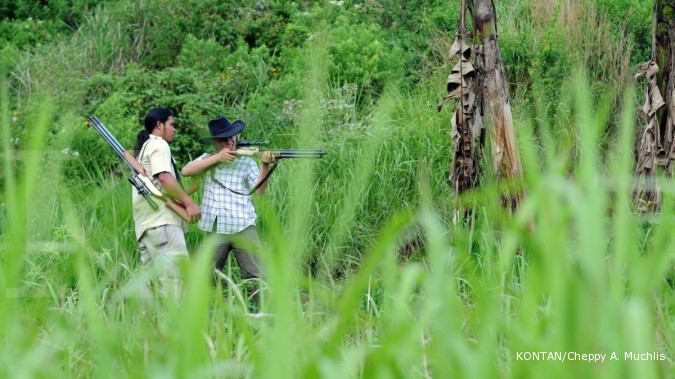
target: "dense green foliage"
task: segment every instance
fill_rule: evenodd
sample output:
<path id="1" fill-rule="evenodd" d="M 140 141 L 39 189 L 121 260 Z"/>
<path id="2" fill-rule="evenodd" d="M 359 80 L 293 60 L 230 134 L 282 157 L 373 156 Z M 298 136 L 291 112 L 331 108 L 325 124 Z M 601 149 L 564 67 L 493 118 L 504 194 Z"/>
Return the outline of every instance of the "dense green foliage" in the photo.
<path id="1" fill-rule="evenodd" d="M 483 189 L 454 200 L 446 179 L 452 153 L 449 110 L 436 112 L 452 65 L 447 58 L 460 15 L 458 1 L 420 1 L 156 0 L 21 0 L 0 3 L 0 186 L 0 205 L 0 377 L 192 377 L 293 378 L 600 377 L 663 378 L 674 373 L 673 184 L 664 180 L 664 211 L 648 221 L 632 212 L 629 206 L 634 97 L 629 89 L 634 65 L 650 58 L 651 3 L 637 0 L 496 0 L 500 47 L 507 73 L 525 172 L 526 199 L 517 215 L 507 216 L 499 205 L 502 187 L 486 178 Z M 147 109 L 159 105 L 175 110 L 179 134 L 171 146 L 181 165 L 210 147 L 198 144 L 208 120 L 221 114 L 246 121 L 245 139 L 269 139 L 275 147 L 324 148 L 328 154 L 319 161 L 282 161 L 264 197 L 255 199 L 266 247 L 262 257 L 270 271 L 263 316 L 253 318 L 239 300 L 246 283 L 227 286 L 225 297 L 208 285 L 208 239 L 192 225 L 187 236 L 193 260 L 185 266 L 186 292 L 181 305 L 169 299 L 141 300 L 132 295 L 143 273 L 136 250 L 126 172 L 108 146 L 85 123 L 86 116 L 96 114 L 127 149 L 131 149 Z M 544 351 L 620 354 L 621 360 L 602 363 L 517 360 L 517 352 Z M 457 203 L 476 208 L 476 218 L 465 224 L 451 223 Z M 668 360 L 626 361 L 624 352 L 665 354 Z M 226 274 L 239 282 L 234 264 Z"/>

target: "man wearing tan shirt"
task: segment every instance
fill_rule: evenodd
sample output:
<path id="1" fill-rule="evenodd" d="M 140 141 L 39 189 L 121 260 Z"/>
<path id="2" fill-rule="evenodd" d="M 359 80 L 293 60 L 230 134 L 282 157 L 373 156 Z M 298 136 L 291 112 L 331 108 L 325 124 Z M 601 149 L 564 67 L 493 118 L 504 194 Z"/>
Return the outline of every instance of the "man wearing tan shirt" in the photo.
<path id="1" fill-rule="evenodd" d="M 184 233 L 187 227 L 180 217 L 166 207 L 161 206 L 154 211 L 143 197 L 133 190 L 132 195 L 132 202 L 136 236 L 141 254 L 141 260 L 144 265 L 153 267 L 155 276 L 159 279 L 160 290 L 165 294 L 170 290 L 176 294 L 179 289 L 179 274 L 178 261 L 188 256 Z M 200 209 L 183 189 L 179 182 L 174 161 L 168 144 L 175 138 L 175 127 L 171 111 L 163 108 L 153 108 L 146 116 L 144 120 L 145 129 L 139 133 L 135 149 L 138 153 L 137 159 L 158 189 L 170 197 L 181 202 L 185 207 L 191 223 L 200 219 Z"/>

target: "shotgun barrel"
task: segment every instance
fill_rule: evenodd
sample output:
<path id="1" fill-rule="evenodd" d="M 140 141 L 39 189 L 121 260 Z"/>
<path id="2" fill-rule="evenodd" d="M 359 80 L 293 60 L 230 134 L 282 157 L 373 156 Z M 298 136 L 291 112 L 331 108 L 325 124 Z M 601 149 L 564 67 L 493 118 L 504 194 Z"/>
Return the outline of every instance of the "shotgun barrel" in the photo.
<path id="1" fill-rule="evenodd" d="M 322 158 L 326 154 L 324 150 L 318 149 L 277 149 L 261 150 L 260 147 L 253 146 L 237 149 L 234 153 L 235 155 L 246 156 L 256 156 L 260 157 L 266 151 L 268 151 L 274 155 L 276 159 L 291 158 Z"/>
<path id="2" fill-rule="evenodd" d="M 278 159 L 285 158 L 321 158 L 325 155 L 325 151 L 319 149 L 307 150 L 285 149 L 276 149 L 272 150 L 268 150 Z"/>
<path id="3" fill-rule="evenodd" d="M 128 154 L 117 140 L 109 131 L 101 121 L 95 116 L 91 116 L 88 120 L 89 124 L 93 127 L 113 149 L 115 152 L 125 163 L 135 175 L 141 174 L 138 167 L 134 166 L 125 155 Z"/>

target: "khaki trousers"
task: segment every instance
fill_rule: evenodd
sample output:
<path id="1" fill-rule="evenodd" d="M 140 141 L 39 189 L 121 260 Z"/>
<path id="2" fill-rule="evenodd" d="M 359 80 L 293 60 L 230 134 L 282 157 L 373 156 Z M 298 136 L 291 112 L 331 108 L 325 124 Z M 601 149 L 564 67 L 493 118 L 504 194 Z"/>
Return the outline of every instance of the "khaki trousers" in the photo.
<path id="1" fill-rule="evenodd" d="M 177 225 L 163 225 L 145 231 L 138 242 L 141 256 L 141 260 L 146 269 L 151 270 L 151 278 L 159 284 L 158 289 L 162 295 L 167 295 L 178 296 L 181 290 L 180 269 L 179 265 L 181 260 L 186 259 L 188 255 L 183 229 Z M 151 295 L 150 289 L 146 287 L 144 295 L 148 296 Z"/>

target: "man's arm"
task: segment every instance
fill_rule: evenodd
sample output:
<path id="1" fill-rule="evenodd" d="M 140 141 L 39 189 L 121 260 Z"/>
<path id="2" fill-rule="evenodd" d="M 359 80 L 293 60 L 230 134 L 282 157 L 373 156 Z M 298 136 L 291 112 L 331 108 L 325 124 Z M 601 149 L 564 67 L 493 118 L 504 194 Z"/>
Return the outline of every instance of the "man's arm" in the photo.
<path id="1" fill-rule="evenodd" d="M 261 166 L 256 183 L 256 185 L 262 181 L 267 175 L 270 169 L 270 164 L 276 160 L 273 154 L 268 151 L 263 153 L 261 160 Z M 269 181 L 265 180 L 258 188 L 255 192 L 259 195 L 264 195 Z"/>
<path id="2" fill-rule="evenodd" d="M 199 207 L 182 188 L 174 176 L 168 172 L 160 172 L 157 176 L 162 187 L 168 196 L 182 203 L 185 207 L 189 218 L 189 222 L 193 222 L 199 219 L 201 212 Z"/>
<path id="3" fill-rule="evenodd" d="M 187 177 L 196 175 L 200 174 L 212 166 L 222 162 L 231 162 L 237 157 L 228 151 L 223 149 L 215 154 L 209 156 L 202 159 L 198 159 L 194 160 L 186 165 L 181 172 L 182 175 Z"/>
<path id="4" fill-rule="evenodd" d="M 256 185 L 262 181 L 265 177 L 269 171 L 269 164 L 263 163 L 262 163 L 257 180 Z M 268 183 L 267 179 L 265 182 L 260 185 L 256 191 L 257 195 L 264 195 L 265 192 L 268 184 Z"/>

